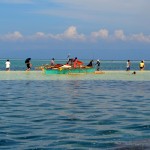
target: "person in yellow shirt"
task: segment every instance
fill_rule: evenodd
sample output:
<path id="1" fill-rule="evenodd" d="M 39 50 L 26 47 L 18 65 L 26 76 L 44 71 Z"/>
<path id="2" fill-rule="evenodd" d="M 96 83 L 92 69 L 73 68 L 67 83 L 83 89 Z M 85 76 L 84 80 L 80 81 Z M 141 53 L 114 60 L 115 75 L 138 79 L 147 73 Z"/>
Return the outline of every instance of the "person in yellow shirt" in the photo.
<path id="1" fill-rule="evenodd" d="M 141 61 L 139 65 L 140 69 L 140 70 L 144 70 L 145 65 L 144 62 L 145 61 Z"/>

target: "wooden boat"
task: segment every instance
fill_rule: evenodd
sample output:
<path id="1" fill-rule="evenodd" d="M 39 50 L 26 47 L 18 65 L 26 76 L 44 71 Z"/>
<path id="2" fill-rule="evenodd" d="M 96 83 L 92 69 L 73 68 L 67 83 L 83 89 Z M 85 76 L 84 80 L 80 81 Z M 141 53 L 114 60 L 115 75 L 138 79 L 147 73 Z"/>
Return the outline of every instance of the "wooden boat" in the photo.
<path id="1" fill-rule="evenodd" d="M 71 68 L 73 67 L 66 68 L 62 67 L 54 68 L 44 68 L 44 73 L 48 75 L 51 74 L 79 74 L 94 73 L 95 72 L 95 68 L 91 67 L 83 66 L 84 67 L 76 68 Z"/>

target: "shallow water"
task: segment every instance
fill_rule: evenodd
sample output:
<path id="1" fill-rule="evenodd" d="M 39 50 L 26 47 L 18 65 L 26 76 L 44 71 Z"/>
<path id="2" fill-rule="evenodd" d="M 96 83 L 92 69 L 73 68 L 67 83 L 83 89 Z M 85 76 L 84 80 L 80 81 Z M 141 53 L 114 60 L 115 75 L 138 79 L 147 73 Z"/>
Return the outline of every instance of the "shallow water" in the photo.
<path id="1" fill-rule="evenodd" d="M 150 71 L 136 71 L 136 72 L 135 76 L 131 70 L 130 72 L 124 71 L 103 71 L 103 74 L 97 74 L 93 73 L 85 74 L 65 75 L 45 75 L 43 71 L 0 71 L 0 80 L 113 80 L 130 81 L 150 81 Z"/>
<path id="2" fill-rule="evenodd" d="M 128 72 L 122 70 L 126 69 L 126 61 L 102 61 L 101 68 L 105 74 L 62 75 L 46 75 L 41 71 L 32 71 L 28 72 L 24 71 L 26 68 L 23 60 L 11 60 L 11 71 L 7 72 L 5 71 L 5 60 L 1 60 L 0 63 L 0 115 L 0 149 L 16 149 L 20 150 L 21 149 L 58 149 L 56 150 L 65 149 L 84 150 L 91 149 L 124 150 L 128 149 L 149 150 L 150 148 L 150 94 L 150 70 L 150 62 L 146 60 L 146 71 L 138 71 L 138 65 L 139 61 L 132 61 L 132 71 Z M 49 60 L 32 60 L 33 65 L 32 70 L 38 66 L 49 63 Z M 133 70 L 136 70 L 136 75 L 132 74 Z M 60 60 L 59 63 L 64 61 Z"/>
<path id="3" fill-rule="evenodd" d="M 45 149 L 77 149 L 81 150 L 94 149 L 111 149 L 131 148 L 150 149 L 150 104 L 150 81 L 110 80 L 101 80 L 101 75 L 96 76 L 91 79 L 91 76 L 58 76 L 51 79 L 43 80 L 45 75 L 35 75 L 34 73 L 28 74 L 21 78 L 22 74 L 14 75 L 16 78 L 12 80 L 7 80 L 12 77 L 9 74 L 6 79 L 0 80 L 0 125 L 0 149 Z M 42 76 L 42 80 L 34 80 L 33 76 L 38 78 Z M 51 76 L 46 76 L 46 78 L 51 78 Z M 1 72 L 0 75 L 1 79 L 2 79 Z"/>

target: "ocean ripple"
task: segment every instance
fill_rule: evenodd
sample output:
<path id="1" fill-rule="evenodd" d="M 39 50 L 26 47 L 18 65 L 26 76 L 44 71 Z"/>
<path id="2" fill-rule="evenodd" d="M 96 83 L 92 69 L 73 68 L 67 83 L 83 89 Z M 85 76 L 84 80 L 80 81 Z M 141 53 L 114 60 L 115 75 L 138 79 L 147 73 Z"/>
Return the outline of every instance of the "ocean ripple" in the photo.
<path id="1" fill-rule="evenodd" d="M 0 81 L 0 90 L 2 91 L 0 94 L 0 140 L 0 149 L 26 149 L 24 150 L 35 149 L 39 150 L 42 149 L 69 149 L 80 150 L 93 149 L 97 150 L 102 149 L 118 150 L 131 149 L 150 149 L 149 141 L 150 135 L 150 106 L 149 99 L 150 101 L 149 86 L 150 82 L 130 81 L 96 81 L 71 80 L 63 81 L 57 80 L 59 81 Z"/>

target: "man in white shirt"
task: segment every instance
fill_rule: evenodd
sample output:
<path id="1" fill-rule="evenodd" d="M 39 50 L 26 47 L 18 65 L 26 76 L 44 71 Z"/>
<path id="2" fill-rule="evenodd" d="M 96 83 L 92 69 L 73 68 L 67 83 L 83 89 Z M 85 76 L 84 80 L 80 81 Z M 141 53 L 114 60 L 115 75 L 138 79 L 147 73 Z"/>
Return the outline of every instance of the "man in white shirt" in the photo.
<path id="1" fill-rule="evenodd" d="M 5 64 L 6 64 L 6 71 L 9 71 L 10 69 L 10 64 L 11 64 L 9 60 L 7 60 Z"/>
<path id="2" fill-rule="evenodd" d="M 130 68 L 131 64 L 129 59 L 127 62 L 127 67 L 126 71 L 130 71 Z"/>

